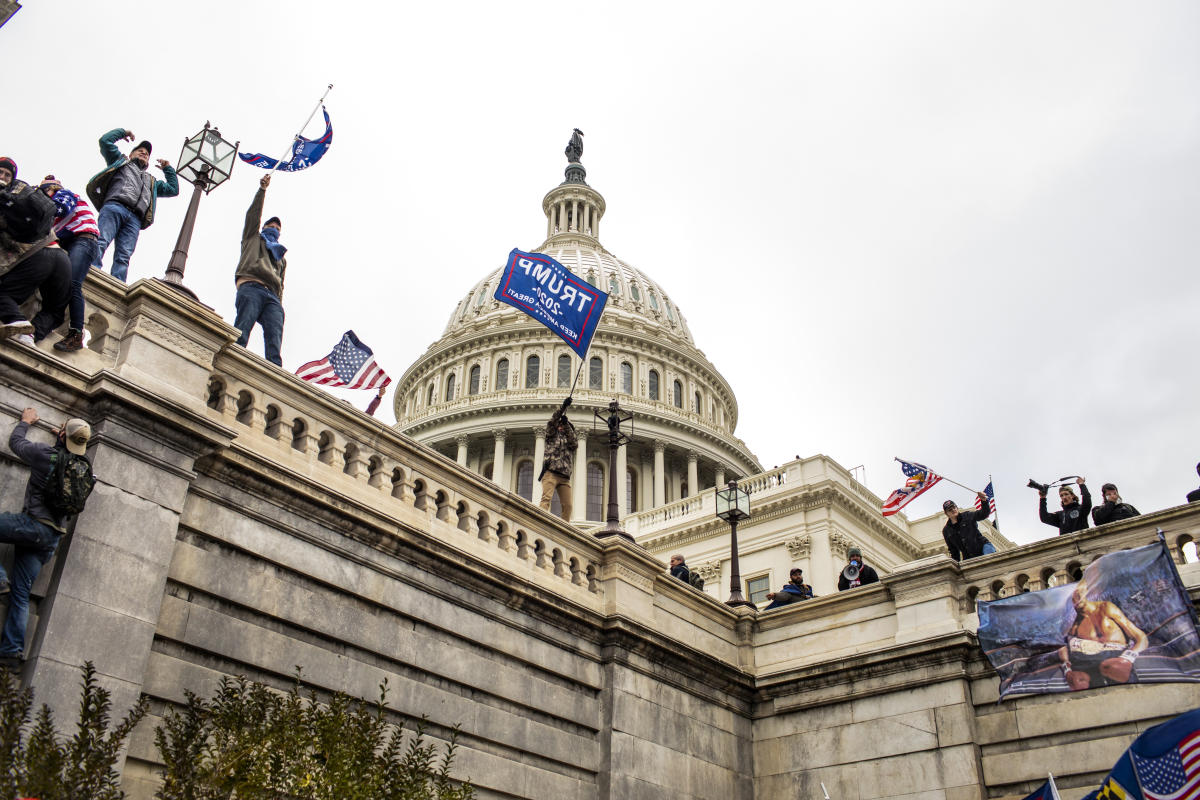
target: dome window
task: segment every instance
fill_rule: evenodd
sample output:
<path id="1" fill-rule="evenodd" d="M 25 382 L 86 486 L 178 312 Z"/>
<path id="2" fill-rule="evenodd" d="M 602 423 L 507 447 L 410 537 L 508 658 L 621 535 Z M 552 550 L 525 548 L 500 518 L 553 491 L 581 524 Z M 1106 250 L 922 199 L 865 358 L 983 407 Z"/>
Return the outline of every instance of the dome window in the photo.
<path id="1" fill-rule="evenodd" d="M 447 402 L 454 399 L 455 379 L 455 373 L 451 373 L 447 375 L 446 384 L 445 399 Z"/>
<path id="2" fill-rule="evenodd" d="M 631 283 L 630 288 L 631 294 L 631 298 L 636 302 L 640 302 L 641 298 L 640 291 L 636 283 Z"/>
<path id="3" fill-rule="evenodd" d="M 672 323 L 676 322 L 674 313 L 670 303 L 665 297 L 663 303 L 664 304 L 668 318 Z"/>
<path id="4" fill-rule="evenodd" d="M 631 364 L 627 362 L 622 362 L 621 367 L 621 379 L 622 391 L 627 394 L 632 394 L 633 390 L 633 370 Z"/>
<path id="5" fill-rule="evenodd" d="M 509 364 L 508 359 L 501 359 L 497 364 L 496 369 L 495 390 L 504 390 L 508 388 L 508 382 Z"/>
<path id="6" fill-rule="evenodd" d="M 483 306 L 488 296 L 488 288 L 485 284 L 480 290 L 476 303 L 476 308 Z"/>
<path id="7" fill-rule="evenodd" d="M 616 276 L 614 275 L 610 277 L 609 284 L 609 293 L 614 296 L 620 296 L 621 293 L 620 284 Z"/>
<path id="8" fill-rule="evenodd" d="M 599 521 L 603 519 L 604 494 L 604 474 L 602 466 L 595 462 L 590 462 L 587 466 L 586 520 Z"/>
<path id="9" fill-rule="evenodd" d="M 557 388 L 569 388 L 571 377 L 571 360 L 568 354 L 563 354 L 558 357 L 557 364 Z"/>
<path id="10" fill-rule="evenodd" d="M 658 371 L 652 369 L 649 372 L 648 378 L 649 398 L 654 401 L 660 400 L 660 380 Z"/>
<path id="11" fill-rule="evenodd" d="M 469 374 L 469 395 L 473 396 L 478 394 L 480 390 L 481 367 L 478 365 L 473 365 Z"/>
<path id="12" fill-rule="evenodd" d="M 625 514 L 633 513 L 636 509 L 637 505 L 637 483 L 635 471 L 630 467 L 626 473 Z"/>
<path id="13" fill-rule="evenodd" d="M 529 501 L 533 502 L 533 477 L 534 473 L 532 461 L 524 460 L 519 465 L 517 471 L 517 494 Z"/>
<path id="14" fill-rule="evenodd" d="M 694 395 L 694 400 L 693 411 L 697 414 L 702 414 L 702 407 L 701 394 L 697 391 Z"/>
<path id="15" fill-rule="evenodd" d="M 648 294 L 649 303 L 651 307 L 654 311 L 659 311 L 659 306 L 656 297 L 653 291 L 649 291 Z"/>
<path id="16" fill-rule="evenodd" d="M 673 404 L 678 408 L 683 408 L 683 388 L 681 382 L 676 379 L 673 384 Z"/>
<path id="17" fill-rule="evenodd" d="M 588 388 L 594 390 L 602 390 L 603 364 L 603 360 L 599 357 L 594 357 L 590 360 L 589 367 L 589 371 Z"/>
<path id="18" fill-rule="evenodd" d="M 526 362 L 525 388 L 535 388 L 539 387 L 540 358 L 536 355 L 530 355 Z"/>
<path id="19" fill-rule="evenodd" d="M 595 271 L 589 270 L 586 278 L 587 282 L 593 286 L 597 286 Z"/>
<path id="20" fill-rule="evenodd" d="M 432 381 L 428 388 L 426 405 L 431 407 L 434 403 L 435 395 L 435 385 Z"/>

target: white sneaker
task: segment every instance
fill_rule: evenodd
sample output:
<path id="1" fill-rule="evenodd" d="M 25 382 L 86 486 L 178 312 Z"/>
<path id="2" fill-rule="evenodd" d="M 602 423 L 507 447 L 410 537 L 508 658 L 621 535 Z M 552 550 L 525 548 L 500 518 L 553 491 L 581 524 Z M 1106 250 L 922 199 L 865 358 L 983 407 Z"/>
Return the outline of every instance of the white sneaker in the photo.
<path id="1" fill-rule="evenodd" d="M 13 322 L 0 325 L 0 339 L 4 339 L 25 334 L 32 334 L 34 329 L 31 323 L 26 320 L 19 320 Z"/>
<path id="2" fill-rule="evenodd" d="M 32 347 L 36 347 L 36 342 L 32 334 L 26 333 L 27 334 L 22 334 L 15 337 L 16 342 Z"/>

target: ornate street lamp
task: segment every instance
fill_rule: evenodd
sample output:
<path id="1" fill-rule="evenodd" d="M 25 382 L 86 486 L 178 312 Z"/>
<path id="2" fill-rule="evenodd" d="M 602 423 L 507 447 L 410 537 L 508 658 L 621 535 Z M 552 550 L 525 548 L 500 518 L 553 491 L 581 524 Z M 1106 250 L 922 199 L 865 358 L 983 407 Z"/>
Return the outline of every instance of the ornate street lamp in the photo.
<path id="1" fill-rule="evenodd" d="M 725 604 L 733 606 L 745 606 L 756 608 L 755 604 L 746 600 L 742 594 L 738 551 L 737 528 L 738 520 L 750 518 L 750 505 L 749 492 L 738 487 L 737 480 L 729 481 L 726 489 L 716 488 L 716 516 L 729 522 L 731 527 L 731 571 L 730 596 Z"/>
<path id="2" fill-rule="evenodd" d="M 193 184 L 194 191 L 163 280 L 172 287 L 196 299 L 196 295 L 183 285 L 183 275 L 201 194 L 206 194 L 229 179 L 235 162 L 239 143 L 231 143 L 223 139 L 220 131 L 206 122 L 203 130 L 185 141 L 176 171 L 179 177 Z"/>
<path id="3" fill-rule="evenodd" d="M 624 482 L 617 474 L 617 453 L 619 448 L 630 441 L 630 436 L 620 430 L 620 425 L 633 419 L 633 415 L 620 409 L 618 402 L 615 398 L 609 405 L 607 415 L 598 411 L 594 412 L 595 418 L 603 422 L 608 427 L 609 447 L 609 495 L 605 527 L 596 533 L 598 539 L 618 534 L 633 543 L 634 539 L 621 528 L 619 519 L 618 484 Z"/>

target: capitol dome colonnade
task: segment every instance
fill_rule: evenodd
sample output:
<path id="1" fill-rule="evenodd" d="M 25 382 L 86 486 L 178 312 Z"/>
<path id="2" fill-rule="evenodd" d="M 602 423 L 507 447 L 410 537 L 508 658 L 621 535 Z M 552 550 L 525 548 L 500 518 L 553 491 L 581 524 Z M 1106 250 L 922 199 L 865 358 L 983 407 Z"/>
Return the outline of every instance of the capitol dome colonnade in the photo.
<path id="1" fill-rule="evenodd" d="M 626 482 L 621 514 L 652 509 L 762 470 L 756 458 L 735 434 L 738 407 L 732 388 L 694 343 L 682 312 L 655 281 L 606 250 L 598 240 L 598 225 L 606 210 L 604 198 L 587 184 L 582 164 L 570 163 L 564 181 L 543 198 L 547 239 L 534 250 L 550 255 L 574 273 L 610 294 L 575 391 L 571 416 L 580 439 L 573 480 L 576 523 L 603 520 L 609 480 L 607 438 L 593 431 L 593 411 L 605 409 L 613 398 L 634 415 L 632 442 L 618 451 L 617 473 Z M 455 308 L 441 337 L 402 375 L 394 395 L 397 429 L 535 503 L 547 419 L 568 392 L 582 361 L 547 328 L 492 297 L 502 268 L 497 268 L 474 286 Z"/>

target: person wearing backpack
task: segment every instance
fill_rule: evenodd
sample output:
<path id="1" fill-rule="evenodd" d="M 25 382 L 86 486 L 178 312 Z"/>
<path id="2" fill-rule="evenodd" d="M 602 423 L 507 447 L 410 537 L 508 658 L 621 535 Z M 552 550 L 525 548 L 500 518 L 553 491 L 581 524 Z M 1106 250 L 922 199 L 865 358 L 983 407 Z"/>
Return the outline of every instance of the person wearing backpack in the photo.
<path id="1" fill-rule="evenodd" d="M 70 262 L 65 252 L 55 243 L 52 228 L 55 210 L 54 203 L 42 192 L 17 179 L 17 166 L 11 158 L 0 158 L 0 273 L 0 339 L 15 338 L 31 346 L 61 324 L 65 315 L 70 289 Z M 42 307 L 30 323 L 22 313 L 19 307 L 37 291 L 41 292 Z"/>
<path id="2" fill-rule="evenodd" d="M 35 409 L 25 408 L 9 439 L 9 447 L 16 456 L 31 467 L 21 513 L 0 512 L 0 543 L 15 545 L 11 581 L 0 564 L 0 600 L 7 595 L 8 611 L 0 638 L 0 665 L 13 669 L 19 668 L 24 652 L 30 589 L 41 568 L 53 554 L 71 516 L 81 510 L 94 481 L 85 452 L 92 431 L 86 421 L 75 418 L 67 420 L 59 431 L 55 447 L 31 441 L 26 437 L 29 427 L 39 419 Z"/>

